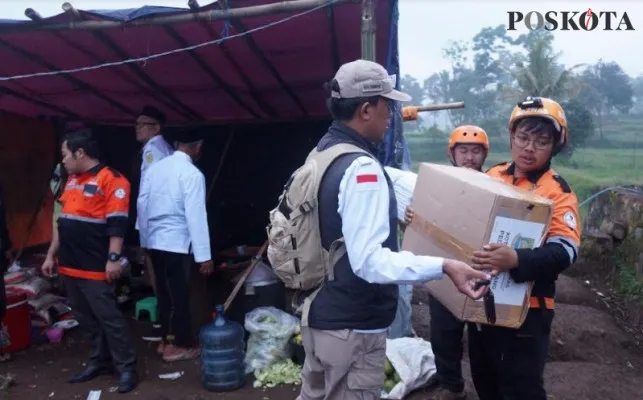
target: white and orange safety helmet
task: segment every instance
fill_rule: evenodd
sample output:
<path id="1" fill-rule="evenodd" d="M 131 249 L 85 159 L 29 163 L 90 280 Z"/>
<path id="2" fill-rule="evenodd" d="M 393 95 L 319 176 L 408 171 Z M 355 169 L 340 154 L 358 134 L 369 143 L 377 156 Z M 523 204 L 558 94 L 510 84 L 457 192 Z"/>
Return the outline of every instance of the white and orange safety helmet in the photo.
<path id="1" fill-rule="evenodd" d="M 518 121 L 528 117 L 540 117 L 550 120 L 559 134 L 558 141 L 554 147 L 553 156 L 562 150 L 568 141 L 568 127 L 565 113 L 561 105 L 552 99 L 541 97 L 533 97 L 529 96 L 515 106 L 511 114 L 508 125 L 510 133 L 513 132 Z"/>

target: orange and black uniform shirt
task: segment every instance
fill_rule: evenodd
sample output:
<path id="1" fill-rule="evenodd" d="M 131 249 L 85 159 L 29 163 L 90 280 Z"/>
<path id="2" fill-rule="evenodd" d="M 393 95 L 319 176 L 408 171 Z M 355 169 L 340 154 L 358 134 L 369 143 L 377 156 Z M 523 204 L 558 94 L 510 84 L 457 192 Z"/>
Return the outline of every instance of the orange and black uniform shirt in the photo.
<path id="1" fill-rule="evenodd" d="M 128 227 L 130 184 L 128 180 L 118 172 L 101 163 L 87 172 L 69 177 L 60 199 L 62 210 L 58 220 L 58 229 L 60 245 L 58 255 L 59 273 L 72 277 L 96 280 L 106 280 L 105 268 L 108 257 L 110 237 L 125 237 Z"/>
<path id="2" fill-rule="evenodd" d="M 547 308 L 554 309 L 555 282 L 559 274 L 576 261 L 580 243 L 580 220 L 578 210 L 578 200 L 568 183 L 548 165 L 541 169 L 530 173 L 524 178 L 514 178 L 515 164 L 502 163 L 489 169 L 487 174 L 514 186 L 527 190 L 546 198 L 550 199 L 554 202 L 552 222 L 542 247 L 534 249 L 517 249 L 519 263 L 518 267 L 510 271 L 511 278 L 518 283 L 530 281 L 534 281 L 534 287 L 532 291 L 531 308 L 542 307 L 544 302 Z"/>

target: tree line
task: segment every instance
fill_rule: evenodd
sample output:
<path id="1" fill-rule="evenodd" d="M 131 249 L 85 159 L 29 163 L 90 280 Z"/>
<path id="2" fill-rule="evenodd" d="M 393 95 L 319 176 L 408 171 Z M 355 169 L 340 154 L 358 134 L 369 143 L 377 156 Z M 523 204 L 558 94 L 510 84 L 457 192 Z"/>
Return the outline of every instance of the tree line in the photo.
<path id="1" fill-rule="evenodd" d="M 412 104 L 426 104 L 464 101 L 466 108 L 448 111 L 448 120 L 453 127 L 467 122 L 479 125 L 492 137 L 504 136 L 507 129 L 507 120 L 514 105 L 527 95 L 549 97 L 559 101 L 565 110 L 571 132 L 567 155 L 571 156 L 574 150 L 584 145 L 589 138 L 598 133 L 600 140 L 604 140 L 603 124 L 607 119 L 630 113 L 643 114 L 643 76 L 633 78 L 627 75 L 617 63 L 600 60 L 594 64 L 582 64 L 567 66 L 560 62 L 560 53 L 555 50 L 553 33 L 545 30 L 534 30 L 515 39 L 508 36 L 505 25 L 484 28 L 468 42 L 458 41 L 443 49 L 444 56 L 451 64 L 450 68 L 433 74 L 422 83 L 408 75 L 403 76 L 400 82 L 402 89 L 413 97 Z M 441 131 L 434 123 L 428 130 Z"/>

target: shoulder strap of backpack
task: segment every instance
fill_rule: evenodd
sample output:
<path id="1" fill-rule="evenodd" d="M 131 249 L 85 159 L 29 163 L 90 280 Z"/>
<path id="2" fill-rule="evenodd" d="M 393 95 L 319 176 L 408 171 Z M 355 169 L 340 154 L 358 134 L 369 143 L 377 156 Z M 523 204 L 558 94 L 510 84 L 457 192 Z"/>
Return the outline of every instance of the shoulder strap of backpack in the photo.
<path id="1" fill-rule="evenodd" d="M 346 154 L 351 154 L 360 153 L 370 157 L 374 157 L 370 153 L 354 145 L 346 143 L 340 143 L 320 152 L 315 149 L 309 154 L 308 159 L 315 158 L 322 171 L 322 175 L 339 156 Z M 333 267 L 346 252 L 344 238 L 341 237 L 331 243 L 328 253 L 322 249 L 322 254 L 324 254 L 324 265 L 326 272 L 327 280 L 334 280 L 334 271 Z M 317 182 L 316 190 L 318 193 L 321 178 Z"/>
<path id="2" fill-rule="evenodd" d="M 306 163 L 314 159 L 320 171 L 319 175 L 314 183 L 314 193 L 318 193 L 322 178 L 325 172 L 332 163 L 341 155 L 353 153 L 362 153 L 365 155 L 372 156 L 368 152 L 356 146 L 349 144 L 341 143 L 322 151 L 312 150 L 306 158 Z M 310 211 L 315 205 L 306 203 L 301 205 L 302 209 L 291 209 L 286 206 L 284 202 L 285 198 L 280 198 L 278 206 L 281 212 L 289 219 L 295 219 L 302 214 Z M 293 174 L 284 186 L 284 191 L 288 191 L 294 179 Z"/>
<path id="3" fill-rule="evenodd" d="M 334 280 L 334 268 L 337 263 L 346 253 L 344 238 L 343 237 L 334 241 L 331 245 L 327 255 L 324 250 L 324 268 L 326 272 L 327 280 L 330 281 Z M 301 303 L 296 293 L 293 299 L 293 306 L 296 310 L 296 314 L 300 312 L 302 316 L 301 321 L 301 326 L 307 327 L 310 308 L 313 302 L 318 294 L 324 286 L 324 282 L 320 286 L 304 299 L 300 306 L 296 306 L 295 303 Z"/>
<path id="4" fill-rule="evenodd" d="M 368 156 L 372 157 L 372 155 L 365 150 L 359 147 L 352 144 L 346 143 L 339 143 L 319 152 L 315 147 L 310 153 L 307 158 L 307 161 L 314 157 L 318 163 L 327 167 L 338 157 L 341 155 L 351 153 L 363 153 Z"/>
<path id="5" fill-rule="evenodd" d="M 315 149 L 309 153 L 307 161 L 314 157 L 320 168 L 324 172 L 339 156 L 352 153 L 362 153 L 367 156 L 372 157 L 370 153 L 352 144 L 340 143 L 320 152 Z M 332 242 L 328 252 L 326 252 L 322 247 L 321 251 L 327 281 L 334 281 L 334 267 L 337 263 L 346 253 L 344 238 L 342 237 Z M 305 298 L 302 304 L 295 309 L 302 314 L 301 325 L 308 326 L 308 317 L 312 303 L 324 285 L 322 285 Z M 317 183 L 316 191 L 319 190 L 320 179 Z M 293 305 L 297 300 L 297 295 L 293 299 Z"/>

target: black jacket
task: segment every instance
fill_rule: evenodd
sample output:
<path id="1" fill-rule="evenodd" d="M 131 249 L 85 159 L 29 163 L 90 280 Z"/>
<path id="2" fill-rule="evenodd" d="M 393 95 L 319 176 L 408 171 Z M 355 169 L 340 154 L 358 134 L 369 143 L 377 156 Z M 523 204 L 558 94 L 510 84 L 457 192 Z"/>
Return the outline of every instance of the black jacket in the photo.
<path id="1" fill-rule="evenodd" d="M 387 285 L 369 283 L 355 275 L 351 267 L 346 253 L 334 267 L 334 280 L 326 282 L 311 305 L 309 323 L 310 328 L 322 330 L 340 330 L 344 329 L 367 330 L 387 328 L 394 321 L 398 299 L 398 286 L 394 284 Z M 320 233 L 323 247 L 328 250 L 332 242 L 342 236 L 342 221 L 338 211 L 338 202 L 339 186 L 346 170 L 354 160 L 363 155 L 354 153 L 340 156 L 326 171 L 322 179 L 319 192 Z M 320 141 L 317 148 L 320 152 L 338 143 L 350 143 L 368 151 L 375 158 L 375 150 L 371 144 L 350 128 L 335 121 L 327 133 Z M 389 206 L 390 234 L 382 246 L 398 252 L 397 225 L 397 206 L 392 184 L 387 177 L 390 202 Z"/>

